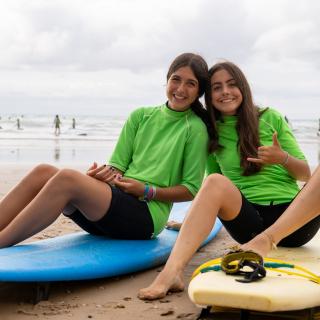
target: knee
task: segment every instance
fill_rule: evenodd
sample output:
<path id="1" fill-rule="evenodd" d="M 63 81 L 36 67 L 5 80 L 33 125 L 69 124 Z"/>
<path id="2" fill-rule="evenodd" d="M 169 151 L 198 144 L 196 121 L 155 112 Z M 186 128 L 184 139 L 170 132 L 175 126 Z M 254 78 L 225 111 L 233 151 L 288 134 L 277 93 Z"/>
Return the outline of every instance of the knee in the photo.
<path id="1" fill-rule="evenodd" d="M 236 188 L 230 180 L 226 177 L 220 174 L 212 174 L 208 176 L 207 177 L 202 184 L 202 188 L 203 192 L 209 192 L 210 194 L 214 194 L 217 196 L 222 197 L 226 195 L 227 193 L 232 191 Z"/>
<path id="2" fill-rule="evenodd" d="M 227 178 L 220 174 L 218 174 L 214 173 L 216 174 L 211 174 L 205 178 L 207 179 L 204 180 L 203 187 L 205 187 L 211 189 L 216 189 L 220 190 L 225 188 L 227 185 L 231 183 Z"/>
<path id="3" fill-rule="evenodd" d="M 64 168 L 64 169 L 57 170 L 59 171 L 55 174 L 54 180 L 64 185 L 65 184 L 72 184 L 76 183 L 77 178 L 80 173 L 77 171 L 72 169 L 68 169 Z"/>
<path id="4" fill-rule="evenodd" d="M 59 169 L 51 165 L 47 164 L 38 164 L 31 172 L 31 174 L 35 175 L 36 177 L 41 178 L 49 179 L 55 175 L 59 170 Z"/>

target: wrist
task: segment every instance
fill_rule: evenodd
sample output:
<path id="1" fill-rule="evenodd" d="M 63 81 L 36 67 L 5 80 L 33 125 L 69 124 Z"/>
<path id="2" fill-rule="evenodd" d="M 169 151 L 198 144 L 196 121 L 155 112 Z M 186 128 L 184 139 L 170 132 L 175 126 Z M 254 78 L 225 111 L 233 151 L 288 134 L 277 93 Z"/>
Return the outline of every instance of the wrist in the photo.
<path id="1" fill-rule="evenodd" d="M 280 163 L 283 167 L 284 166 L 288 163 L 289 159 L 289 154 L 286 150 L 285 153 L 284 160 Z"/>
<path id="2" fill-rule="evenodd" d="M 140 197 L 138 198 L 142 201 L 146 201 L 147 202 L 154 199 L 156 194 L 157 188 L 155 186 L 147 184 L 144 184 L 144 188 L 142 193 Z"/>

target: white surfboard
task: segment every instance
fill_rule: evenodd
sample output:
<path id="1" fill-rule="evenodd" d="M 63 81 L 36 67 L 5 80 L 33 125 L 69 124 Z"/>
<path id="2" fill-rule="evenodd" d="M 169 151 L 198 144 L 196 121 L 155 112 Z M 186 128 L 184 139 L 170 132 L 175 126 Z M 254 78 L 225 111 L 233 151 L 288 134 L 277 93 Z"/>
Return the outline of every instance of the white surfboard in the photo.
<path id="1" fill-rule="evenodd" d="M 265 278 L 256 282 L 246 283 L 242 283 L 234 280 L 240 276 L 227 275 L 222 271 L 211 271 L 197 275 L 190 283 L 188 291 L 191 300 L 196 304 L 202 306 L 212 306 L 252 310 L 266 312 L 300 310 L 320 306 L 320 285 L 305 278 L 299 276 L 283 274 L 276 271 L 271 271 L 267 270 L 267 274 Z M 306 268 L 320 277 L 320 231 L 314 239 L 303 247 L 297 248 L 280 248 L 273 250 L 269 257 L 282 260 Z"/>

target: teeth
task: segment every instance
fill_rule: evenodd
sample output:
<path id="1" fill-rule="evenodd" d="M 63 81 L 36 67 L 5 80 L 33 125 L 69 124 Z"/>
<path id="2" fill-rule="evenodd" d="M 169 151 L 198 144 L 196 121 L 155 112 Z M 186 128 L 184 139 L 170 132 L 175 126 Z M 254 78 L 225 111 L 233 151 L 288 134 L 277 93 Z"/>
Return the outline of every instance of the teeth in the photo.
<path id="1" fill-rule="evenodd" d="M 173 96 L 177 99 L 180 99 L 181 100 L 185 98 L 186 97 L 182 96 L 175 95 Z"/>
<path id="2" fill-rule="evenodd" d="M 221 100 L 222 103 L 226 103 L 231 102 L 234 100 L 232 99 L 224 99 L 226 100 Z"/>

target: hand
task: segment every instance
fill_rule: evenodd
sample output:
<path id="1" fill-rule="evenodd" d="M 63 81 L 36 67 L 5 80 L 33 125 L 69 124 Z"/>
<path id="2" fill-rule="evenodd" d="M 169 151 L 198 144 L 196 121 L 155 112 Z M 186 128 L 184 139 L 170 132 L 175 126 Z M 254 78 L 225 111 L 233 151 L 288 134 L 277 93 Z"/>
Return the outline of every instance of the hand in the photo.
<path id="1" fill-rule="evenodd" d="M 98 166 L 96 162 L 93 163 L 93 164 L 88 170 L 86 174 L 98 180 L 108 183 L 113 183 L 114 179 L 118 178 L 122 176 L 122 172 L 110 166 L 106 165 Z"/>
<path id="2" fill-rule="evenodd" d="M 134 179 L 122 177 L 121 178 L 117 178 L 113 181 L 115 185 L 116 186 L 120 189 L 125 192 L 133 195 L 137 197 L 140 197 L 144 195 L 145 184 Z"/>
<path id="3" fill-rule="evenodd" d="M 165 228 L 166 226 L 166 229 L 178 231 L 181 229 L 182 224 L 181 222 L 173 221 L 174 220 L 170 221 L 167 222 Z"/>
<path id="4" fill-rule="evenodd" d="M 287 152 L 283 151 L 279 142 L 277 138 L 277 132 L 274 132 L 272 139 L 274 143 L 270 146 L 260 146 L 258 149 L 258 158 L 247 158 L 248 161 L 257 163 L 266 164 L 280 164 L 284 163 L 287 156 Z"/>

